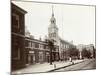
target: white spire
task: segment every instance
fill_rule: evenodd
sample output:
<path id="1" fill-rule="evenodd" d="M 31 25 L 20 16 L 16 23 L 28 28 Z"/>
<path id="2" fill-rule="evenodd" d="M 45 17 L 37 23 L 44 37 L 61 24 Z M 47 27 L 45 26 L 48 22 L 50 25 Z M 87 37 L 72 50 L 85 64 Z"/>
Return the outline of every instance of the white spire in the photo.
<path id="1" fill-rule="evenodd" d="M 54 8 L 52 4 L 52 16 L 54 16 L 54 12 L 53 8 Z"/>
<path id="2" fill-rule="evenodd" d="M 52 15 L 50 20 L 51 22 L 51 24 L 56 25 L 56 20 L 54 16 L 54 6 L 52 4 Z"/>

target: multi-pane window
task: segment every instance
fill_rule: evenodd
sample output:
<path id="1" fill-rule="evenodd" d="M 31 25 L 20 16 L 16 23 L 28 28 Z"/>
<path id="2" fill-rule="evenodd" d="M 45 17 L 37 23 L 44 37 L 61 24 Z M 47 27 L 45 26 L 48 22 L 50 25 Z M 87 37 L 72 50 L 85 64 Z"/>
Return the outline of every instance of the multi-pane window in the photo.
<path id="1" fill-rule="evenodd" d="M 25 47 L 29 47 L 28 46 L 29 41 L 27 40 L 25 40 Z"/>
<path id="2" fill-rule="evenodd" d="M 34 43 L 32 41 L 32 48 L 34 48 Z"/>
<path id="3" fill-rule="evenodd" d="M 43 45 L 43 48 L 46 49 L 46 45 Z"/>
<path id="4" fill-rule="evenodd" d="M 39 44 L 39 48 L 42 49 L 43 49 L 43 45 L 41 44 Z"/>
<path id="5" fill-rule="evenodd" d="M 37 43 L 35 43 L 35 48 L 39 48 L 39 44 Z"/>
<path id="6" fill-rule="evenodd" d="M 68 48 L 68 45 L 66 45 L 66 48 Z"/>
<path id="7" fill-rule="evenodd" d="M 29 47 L 31 47 L 31 41 L 29 41 Z"/>
<path id="8" fill-rule="evenodd" d="M 39 52 L 39 62 L 42 62 L 43 60 L 43 52 Z"/>
<path id="9" fill-rule="evenodd" d="M 18 59 L 16 60 L 20 59 L 20 48 L 18 44 L 19 44 L 18 38 L 20 37 L 12 36 L 12 43 L 13 41 L 12 46 L 12 55 L 13 59 Z"/>
<path id="10" fill-rule="evenodd" d="M 19 32 L 19 15 L 13 13 L 12 16 L 12 31 L 15 32 Z"/>
<path id="11" fill-rule="evenodd" d="M 19 60 L 20 58 L 20 48 L 16 48 L 13 53 L 13 59 L 15 59 Z"/>

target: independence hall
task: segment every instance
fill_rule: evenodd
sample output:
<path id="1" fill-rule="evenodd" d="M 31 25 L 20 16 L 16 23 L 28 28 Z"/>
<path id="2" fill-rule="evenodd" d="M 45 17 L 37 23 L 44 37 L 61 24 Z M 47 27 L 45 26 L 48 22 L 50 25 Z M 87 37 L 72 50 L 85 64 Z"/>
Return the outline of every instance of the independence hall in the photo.
<path id="1" fill-rule="evenodd" d="M 53 61 L 66 60 L 70 57 L 68 57 L 66 51 L 71 47 L 76 47 L 73 44 L 66 41 L 60 38 L 58 34 L 58 28 L 56 24 L 56 18 L 55 20 L 53 9 L 52 11 L 52 15 L 50 21 L 51 24 L 49 25 L 48 30 L 48 38 L 45 40 L 49 39 L 53 39 L 53 41 L 54 45 L 52 49 L 51 50 L 50 47 L 50 43 L 49 45 L 47 41 L 45 41 L 41 40 L 41 37 L 38 41 L 38 39 L 34 39 L 33 35 L 30 34 L 30 32 L 25 30 L 26 29 L 25 26 L 25 14 L 28 14 L 27 11 L 26 11 L 12 3 L 11 4 L 11 39 L 12 37 L 11 44 L 11 69 L 14 70 L 22 68 L 29 65 L 39 63 L 41 64 L 45 62 L 49 63 L 50 61 L 55 62 Z M 51 51 L 52 50 L 52 53 Z"/>

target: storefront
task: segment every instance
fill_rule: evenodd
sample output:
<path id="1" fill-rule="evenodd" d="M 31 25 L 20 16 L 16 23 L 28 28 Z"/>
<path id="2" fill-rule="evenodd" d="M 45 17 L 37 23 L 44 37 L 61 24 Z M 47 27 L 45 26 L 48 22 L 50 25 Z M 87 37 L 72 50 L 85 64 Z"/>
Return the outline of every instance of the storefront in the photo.
<path id="1" fill-rule="evenodd" d="M 44 55 L 43 51 L 39 51 L 39 63 L 43 63 L 44 61 Z"/>
<path id="2" fill-rule="evenodd" d="M 27 65 L 31 64 L 35 64 L 35 51 L 30 50 L 31 51 L 27 51 L 29 52 L 26 54 L 27 59 L 26 57 L 26 63 Z"/>
<path id="3" fill-rule="evenodd" d="M 48 52 L 47 51 L 45 55 L 46 59 L 45 57 L 46 60 L 45 61 L 49 63 L 50 61 L 50 53 Z"/>

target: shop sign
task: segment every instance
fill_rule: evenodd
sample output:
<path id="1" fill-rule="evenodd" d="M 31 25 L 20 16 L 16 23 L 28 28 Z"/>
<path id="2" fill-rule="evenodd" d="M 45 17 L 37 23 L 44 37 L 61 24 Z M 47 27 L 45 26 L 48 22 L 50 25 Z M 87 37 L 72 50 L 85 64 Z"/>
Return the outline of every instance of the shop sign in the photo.
<path id="1" fill-rule="evenodd" d="M 34 51 L 29 51 L 29 53 L 34 53 Z"/>

